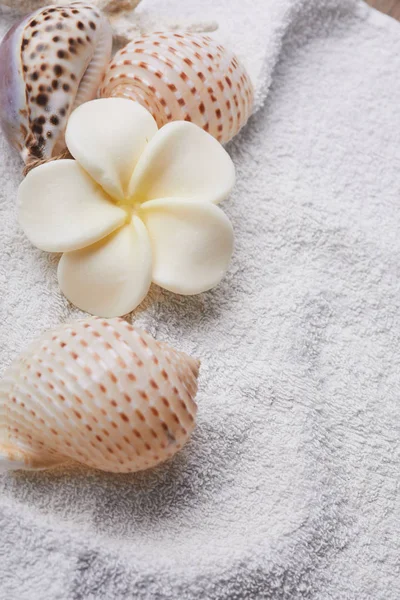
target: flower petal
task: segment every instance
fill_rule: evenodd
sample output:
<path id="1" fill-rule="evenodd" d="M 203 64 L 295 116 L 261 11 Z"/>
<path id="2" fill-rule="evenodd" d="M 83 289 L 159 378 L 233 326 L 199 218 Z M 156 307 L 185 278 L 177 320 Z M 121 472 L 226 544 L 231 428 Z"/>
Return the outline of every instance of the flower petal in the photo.
<path id="1" fill-rule="evenodd" d="M 140 215 L 148 230 L 153 252 L 153 282 L 166 289 L 179 294 L 190 295 L 207 291 L 218 284 L 227 270 L 233 249 L 233 231 L 230 221 L 220 208 L 210 203 L 193 200 L 171 199 L 162 199 L 148 202 L 141 207 Z"/>
<path id="2" fill-rule="evenodd" d="M 174 197 L 189 199 L 207 200 L 216 203 L 226 198 L 230 193 L 235 181 L 235 170 L 232 160 L 219 142 L 199 127 L 189 122 L 172 122 L 160 129 L 146 148 L 135 170 L 129 186 L 129 196 L 141 202 L 159 198 Z"/>
<path id="3" fill-rule="evenodd" d="M 58 269 L 58 277 L 61 290 L 70 301 L 79 308 L 92 314 L 103 317 L 112 317 L 121 316 L 128 313 L 137 307 L 145 297 L 151 284 L 151 273 L 152 257 L 149 237 L 143 224 L 137 217 L 133 217 L 132 221 L 104 240 L 84 250 L 64 254 L 60 261 Z"/>
<path id="4" fill-rule="evenodd" d="M 91 179 L 74 160 L 60 160 L 41 165 L 30 172 L 20 186 L 18 194 L 19 221 L 26 235 L 35 246 L 49 252 L 62 252 L 80 249 L 96 242 L 109 234 L 124 223 L 127 214 L 111 202 L 100 187 Z"/>
<path id="5" fill-rule="evenodd" d="M 122 98 L 95 99 L 82 105 L 73 112 L 69 120 L 66 132 L 66 142 L 69 150 L 74 157 L 81 165 L 115 200 L 123 202 L 125 198 L 131 176 L 140 157 L 149 140 L 157 133 L 157 127 L 156 122 L 148 111 L 138 103 Z"/>

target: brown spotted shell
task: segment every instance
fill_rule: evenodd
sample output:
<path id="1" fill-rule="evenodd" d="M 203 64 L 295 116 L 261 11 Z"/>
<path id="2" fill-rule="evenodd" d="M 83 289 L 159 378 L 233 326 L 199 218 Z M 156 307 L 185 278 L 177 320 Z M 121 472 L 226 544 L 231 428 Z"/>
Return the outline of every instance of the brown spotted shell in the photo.
<path id="1" fill-rule="evenodd" d="M 15 25 L 6 35 L 0 46 L 0 124 L 11 145 L 18 149 L 26 163 L 36 159 L 48 159 L 65 150 L 64 133 L 70 112 L 79 105 L 94 98 L 106 66 L 111 58 L 112 34 L 109 23 L 97 8 L 85 2 L 74 2 L 67 6 L 49 6 L 34 12 Z"/>
<path id="2" fill-rule="evenodd" d="M 156 32 L 141 37 L 131 42 L 116 54 L 108 68 L 99 92 L 100 97 L 124 97 L 137 101 L 150 111 L 160 128 L 170 121 L 179 120 L 192 121 L 223 143 L 228 142 L 243 126 L 251 115 L 253 104 L 253 87 L 246 70 L 235 55 L 207 35 L 191 33 Z"/>
<path id="3" fill-rule="evenodd" d="M 44 468 L 71 460 L 105 471 L 125 473 L 149 468 L 171 457 L 184 445 L 195 426 L 197 381 L 199 362 L 153 338 L 147 333 L 121 319 L 90 318 L 61 326 L 45 334 L 15 361 L 0 383 L 0 470 L 24 468 Z"/>

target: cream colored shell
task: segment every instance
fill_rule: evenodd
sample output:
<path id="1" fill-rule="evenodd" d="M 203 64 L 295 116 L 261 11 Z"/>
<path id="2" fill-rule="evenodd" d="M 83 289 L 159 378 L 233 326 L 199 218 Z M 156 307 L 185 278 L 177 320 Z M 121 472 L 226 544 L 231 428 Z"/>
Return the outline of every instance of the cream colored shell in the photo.
<path id="1" fill-rule="evenodd" d="M 125 97 L 137 101 L 150 111 L 160 128 L 170 121 L 181 120 L 188 120 L 201 127 L 223 143 L 228 142 L 242 127 L 247 121 L 252 112 L 254 91 L 250 79 L 245 69 L 235 55 L 207 35 L 190 33 L 156 32 L 141 37 L 130 43 L 117 53 L 106 72 L 104 81 L 99 90 L 100 97 Z"/>
<path id="2" fill-rule="evenodd" d="M 122 473 L 133 472 L 151 467 L 171 457 L 184 445 L 195 426 L 197 381 L 199 362 L 154 339 L 147 333 L 121 319 L 88 318 L 56 329 L 45 334 L 26 351 L 11 367 L 0 384 L 0 470 L 23 468 L 44 468 L 71 460 L 102 470 Z"/>

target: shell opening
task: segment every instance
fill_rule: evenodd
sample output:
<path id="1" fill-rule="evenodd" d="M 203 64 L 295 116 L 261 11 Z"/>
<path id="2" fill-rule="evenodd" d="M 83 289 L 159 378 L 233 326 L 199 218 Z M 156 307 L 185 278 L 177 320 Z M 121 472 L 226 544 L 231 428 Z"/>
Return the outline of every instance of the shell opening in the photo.
<path id="1" fill-rule="evenodd" d="M 21 460 L 16 459 L 12 452 L 11 452 L 5 447 L 0 446 L 0 474 L 10 471 L 23 469 L 26 468 L 25 462 L 21 458 Z"/>
<path id="2" fill-rule="evenodd" d="M 96 98 L 100 77 L 104 72 L 111 58 L 112 52 L 112 30 L 108 20 L 104 17 L 102 20 L 99 36 L 94 51 L 93 55 L 88 64 L 79 83 L 74 102 L 69 112 L 68 116 L 79 106 L 84 103 Z M 65 151 L 65 131 L 61 130 L 53 149 L 52 158 L 57 157 Z"/>
<path id="3" fill-rule="evenodd" d="M 96 97 L 100 77 L 104 72 L 111 58 L 112 52 L 112 30 L 110 25 L 105 17 L 102 23 L 101 31 L 92 57 L 84 73 L 79 85 L 72 111 L 80 105 Z"/>
<path id="4" fill-rule="evenodd" d="M 11 446 L 7 444 L 7 440 L 4 440 L 5 443 L 0 445 L 0 474 L 12 470 L 17 470 L 26 468 L 26 463 L 24 453 L 18 449 Z M 6 437 L 3 434 L 2 437 Z"/>
<path id="5" fill-rule="evenodd" d="M 23 470 L 44 470 L 63 463 L 67 460 L 62 457 L 36 454 L 30 450 L 23 450 L 20 448 L 3 445 L 5 446 L 0 445 L 0 474 L 10 471 Z"/>

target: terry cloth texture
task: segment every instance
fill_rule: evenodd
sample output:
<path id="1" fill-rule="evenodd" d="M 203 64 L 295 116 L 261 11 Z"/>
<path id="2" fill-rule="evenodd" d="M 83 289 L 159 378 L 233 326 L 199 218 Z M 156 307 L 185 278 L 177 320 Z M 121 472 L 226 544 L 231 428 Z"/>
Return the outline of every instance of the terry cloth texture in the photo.
<path id="1" fill-rule="evenodd" d="M 257 111 L 246 128 L 227 148 L 237 167 L 237 187 L 225 207 L 236 229 L 236 250 L 228 275 L 217 289 L 197 297 L 179 297 L 156 289 L 133 318 L 153 334 L 202 360 L 198 427 L 189 444 L 173 461 L 152 471 L 128 476 L 116 476 L 79 468 L 35 473 L 13 473 L 0 476 L 0 600 L 164 600 L 227 599 L 398 600 L 400 596 L 399 543 L 400 389 L 399 382 L 400 302 L 399 275 L 400 253 L 400 25 L 355 0 L 144 0 L 137 12 L 161 19 L 216 20 L 221 26 L 214 36 L 234 48 L 248 67 L 257 88 Z M 0 371 L 42 330 L 81 316 L 58 292 L 55 259 L 31 247 L 16 222 L 15 197 L 22 170 L 18 159 L 0 139 Z M 12 21 L 4 11 L 0 17 L 2 35 Z"/>

